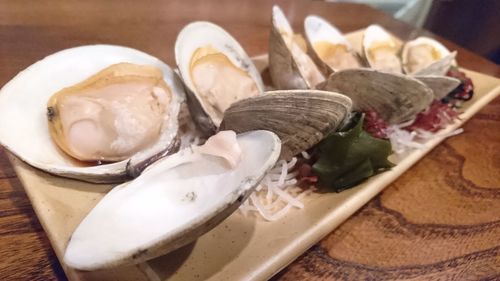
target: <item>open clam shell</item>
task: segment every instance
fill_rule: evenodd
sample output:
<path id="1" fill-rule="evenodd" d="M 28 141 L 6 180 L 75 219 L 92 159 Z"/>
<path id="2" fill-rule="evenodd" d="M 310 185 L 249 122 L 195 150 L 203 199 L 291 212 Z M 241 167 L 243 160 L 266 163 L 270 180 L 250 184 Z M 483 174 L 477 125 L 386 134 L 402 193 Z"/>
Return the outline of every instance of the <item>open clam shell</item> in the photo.
<path id="1" fill-rule="evenodd" d="M 413 73 L 414 76 L 425 76 L 429 75 L 440 76 L 444 76 L 449 70 L 451 66 L 455 64 L 456 51 L 455 51 L 451 53 L 438 60 L 433 62 L 425 67 Z"/>
<path id="2" fill-rule="evenodd" d="M 263 93 L 264 87 L 260 74 L 249 57 L 237 41 L 221 27 L 209 22 L 195 22 L 187 25 L 179 34 L 175 44 L 175 59 L 182 79 L 187 89 L 187 100 L 191 115 L 201 131 L 206 135 L 212 135 L 220 125 L 224 111 L 230 103 L 242 98 Z"/>
<path id="3" fill-rule="evenodd" d="M 331 75 L 325 83 L 321 84 L 318 88 L 323 90 L 339 92 L 351 98 L 353 103 L 353 111 L 361 111 L 374 110 L 387 122 L 391 124 L 397 124 L 412 119 L 420 112 L 429 106 L 434 99 L 434 95 L 431 89 L 417 79 L 405 75 L 378 71 L 371 69 L 349 69 L 336 72 Z"/>
<path id="4" fill-rule="evenodd" d="M 108 193 L 83 220 L 72 235 L 64 255 L 64 262 L 71 267 L 83 270 L 93 270 L 129 264 L 135 264 L 165 254 L 191 242 L 214 227 L 233 212 L 246 198 L 263 178 L 266 172 L 274 166 L 280 153 L 280 140 L 274 133 L 266 131 L 254 131 L 236 136 L 236 140 L 241 150 L 241 158 L 234 168 L 229 168 L 221 157 L 196 153 L 194 149 L 188 148 L 158 161 L 147 169 L 137 178 L 132 181 L 118 186 Z"/>
<path id="5" fill-rule="evenodd" d="M 220 129 L 242 132 L 254 130 L 268 130 L 277 134 L 282 141 L 282 147 L 281 158 L 289 159 L 295 155 L 312 147 L 324 138 L 327 134 L 336 129 L 350 112 L 352 103 L 349 98 L 338 93 L 314 90 L 282 90 L 268 92 L 261 96 L 247 99 L 236 102 L 226 111 Z"/>
<path id="6" fill-rule="evenodd" d="M 291 26 L 282 11 L 278 6 L 273 6 L 272 13 L 272 24 L 269 42 L 269 69 L 272 82 L 277 89 L 307 89 L 314 88 L 315 85 L 323 81 L 324 77 L 313 61 L 307 54 L 307 46 L 297 39 Z"/>
<path id="7" fill-rule="evenodd" d="M 311 56 L 326 76 L 335 71 L 351 68 L 358 68 L 362 66 L 361 62 L 358 55 L 355 51 L 350 43 L 337 28 L 321 17 L 313 15 L 308 15 L 304 21 L 304 28 L 308 43 Z"/>
<path id="8" fill-rule="evenodd" d="M 399 55 L 402 44 L 391 34 L 379 25 L 371 25 L 363 32 L 362 47 L 362 52 L 366 61 L 371 68 L 382 71 L 397 73 L 402 73 L 402 67 Z"/>
<path id="9" fill-rule="evenodd" d="M 443 45 L 439 42 L 431 38 L 425 37 L 420 37 L 406 42 L 402 49 L 401 57 L 405 73 L 410 74 L 416 73 L 432 64 L 432 63 L 440 60 L 449 55 L 450 51 Z M 436 73 L 431 73 L 435 75 L 441 75 Z"/>
<path id="10" fill-rule="evenodd" d="M 61 51 L 51 55 L 35 63 L 17 75 L 0 90 L 0 144 L 24 161 L 32 166 L 53 174 L 93 182 L 119 182 L 136 175 L 149 163 L 149 159 L 156 158 L 171 151 L 178 130 L 177 117 L 180 105 L 184 98 L 184 94 L 182 84 L 171 69 L 164 63 L 157 59 L 140 51 L 125 47 L 106 45 L 92 45 L 73 48 Z M 60 150 L 51 138 L 49 131 L 46 106 L 48 101 L 53 94 L 62 89 L 73 85 L 89 77 L 108 66 L 123 62 L 154 66 L 162 70 L 164 80 L 171 90 L 172 94 L 172 100 L 169 109 L 169 117 L 162 126 L 159 138 L 152 146 L 134 155 L 129 159 L 113 163 L 94 166 L 78 162 L 73 159 Z"/>

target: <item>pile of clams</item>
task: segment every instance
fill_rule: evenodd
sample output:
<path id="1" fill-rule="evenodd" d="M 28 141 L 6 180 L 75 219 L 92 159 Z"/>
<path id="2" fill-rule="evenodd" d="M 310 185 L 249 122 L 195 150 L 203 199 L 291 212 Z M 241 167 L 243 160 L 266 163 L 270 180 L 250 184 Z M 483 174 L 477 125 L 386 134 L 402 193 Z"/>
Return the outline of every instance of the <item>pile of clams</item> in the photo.
<path id="1" fill-rule="evenodd" d="M 371 25 L 365 29 L 360 47 L 358 52 L 337 28 L 321 17 L 313 15 L 307 16 L 304 21 L 304 27 L 307 43 L 303 49 L 298 48 L 300 36 L 294 33 L 280 8 L 275 6 L 273 10 L 269 50 L 269 70 L 274 86 L 279 89 L 306 88 L 338 92 L 351 98 L 354 111 L 362 111 L 375 110 L 388 124 L 396 124 L 411 120 L 430 105 L 434 100 L 443 98 L 460 84 L 460 80 L 444 76 L 455 62 L 456 52 L 451 52 L 440 43 L 430 38 L 422 37 L 403 43 L 379 25 Z M 316 62 L 313 66 L 310 61 Z"/>
<path id="2" fill-rule="evenodd" d="M 362 53 L 358 53 L 338 30 L 326 21 L 316 16 L 306 17 L 304 24 L 307 40 L 295 34 L 281 9 L 275 5 L 272 12 L 272 26 L 269 44 L 269 69 L 275 91 L 266 91 L 260 74 L 240 44 L 222 28 L 209 22 L 195 22 L 188 25 L 180 32 L 175 43 L 175 57 L 178 74 L 160 60 L 137 50 L 118 46 L 96 45 L 68 49 L 46 57 L 20 73 L 0 90 L 0 144 L 30 165 L 55 175 L 96 183 L 122 183 L 108 193 L 77 227 L 68 244 L 64 259 L 69 266 L 83 270 L 92 270 L 141 262 L 169 252 L 191 242 L 226 218 L 243 202 L 278 159 L 288 159 L 312 147 L 342 124 L 351 111 L 376 110 L 388 123 L 400 123 L 411 119 L 434 100 L 442 97 L 459 84 L 458 80 L 443 76 L 454 61 L 455 54 L 430 38 L 420 38 L 403 44 L 379 26 L 371 26 L 366 29 L 363 40 Z M 208 139 L 201 145 L 192 145 L 179 150 L 182 132 L 178 121 L 183 103 L 188 105 L 190 115 L 199 132 Z"/>

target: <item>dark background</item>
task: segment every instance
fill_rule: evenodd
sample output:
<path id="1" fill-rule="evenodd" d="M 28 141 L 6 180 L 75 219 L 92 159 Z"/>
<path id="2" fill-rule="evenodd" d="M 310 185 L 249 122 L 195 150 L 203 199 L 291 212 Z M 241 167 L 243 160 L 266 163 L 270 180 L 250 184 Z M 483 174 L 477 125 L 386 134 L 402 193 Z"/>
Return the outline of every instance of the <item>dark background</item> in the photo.
<path id="1" fill-rule="evenodd" d="M 500 65 L 500 0 L 438 0 L 433 2 L 426 21 L 423 28 L 431 31 L 452 41 L 481 55 Z"/>

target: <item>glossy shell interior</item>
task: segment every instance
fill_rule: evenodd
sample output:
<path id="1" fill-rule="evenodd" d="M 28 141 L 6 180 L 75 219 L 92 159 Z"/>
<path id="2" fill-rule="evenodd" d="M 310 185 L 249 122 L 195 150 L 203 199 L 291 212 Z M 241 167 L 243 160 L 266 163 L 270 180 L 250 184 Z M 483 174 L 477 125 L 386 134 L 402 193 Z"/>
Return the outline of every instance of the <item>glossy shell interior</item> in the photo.
<path id="1" fill-rule="evenodd" d="M 181 83 L 169 66 L 156 58 L 140 51 L 125 47 L 108 45 L 90 45 L 64 50 L 51 55 L 37 62 L 21 72 L 0 90 L 0 143 L 10 151 L 26 162 L 35 167 L 50 173 L 66 177 L 92 182 L 122 182 L 132 176 L 127 173 L 127 164 L 131 167 L 136 163 L 141 163 L 168 148 L 177 135 L 177 117 L 180 105 L 184 98 L 184 91 Z M 130 159 L 109 164 L 97 165 L 91 165 L 74 160 L 59 149 L 50 137 L 47 116 L 47 102 L 52 95 L 63 88 L 73 85 L 87 78 L 110 65 L 125 62 L 139 64 L 152 65 L 162 70 L 165 81 L 172 91 L 173 97 L 169 121 L 164 125 L 160 142 L 153 150 L 143 151 Z"/>

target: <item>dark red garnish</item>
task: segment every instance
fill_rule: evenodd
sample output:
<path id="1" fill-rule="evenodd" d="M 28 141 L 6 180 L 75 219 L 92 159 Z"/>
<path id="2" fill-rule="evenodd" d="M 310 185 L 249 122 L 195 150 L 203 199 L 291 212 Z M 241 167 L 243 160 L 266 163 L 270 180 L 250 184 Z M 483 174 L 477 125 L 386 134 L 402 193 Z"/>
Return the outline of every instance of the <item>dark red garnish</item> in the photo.
<path id="1" fill-rule="evenodd" d="M 427 110 L 418 114 L 414 122 L 409 126 L 404 128 L 405 130 L 414 131 L 419 129 L 431 132 L 436 132 L 444 128 L 458 117 L 458 113 L 455 108 L 459 107 L 462 101 L 466 101 L 471 99 L 473 95 L 473 91 L 474 87 L 472 81 L 465 73 L 460 71 L 457 67 L 453 67 L 448 71 L 447 76 L 456 78 L 460 80 L 461 84 L 444 98 L 440 101 L 434 101 Z"/>
<path id="2" fill-rule="evenodd" d="M 311 165 L 307 163 L 304 163 L 299 166 L 298 171 L 297 179 L 300 181 L 303 181 L 311 183 L 315 183 L 318 181 L 318 177 L 317 176 L 313 174 Z"/>
<path id="3" fill-rule="evenodd" d="M 464 101 L 470 100 L 473 96 L 473 91 L 474 87 L 471 78 L 467 77 L 465 73 L 460 71 L 455 66 L 448 71 L 447 76 L 459 79 L 461 83 L 458 87 L 445 97 L 443 100 L 446 103 L 453 103 L 457 100 Z"/>
<path id="4" fill-rule="evenodd" d="M 372 136 L 378 138 L 385 139 L 388 137 L 387 134 L 387 125 L 383 119 L 378 115 L 378 113 L 372 110 L 368 110 L 370 111 L 365 112 L 365 117 L 363 125 L 363 129 L 367 132 Z"/>
<path id="5" fill-rule="evenodd" d="M 431 132 L 435 132 L 446 127 L 446 126 L 454 121 L 458 116 L 458 112 L 454 110 L 450 104 L 446 104 L 436 100 L 432 103 L 428 109 L 418 114 L 414 122 L 410 125 L 403 129 L 410 131 L 414 131 L 419 129 Z"/>

